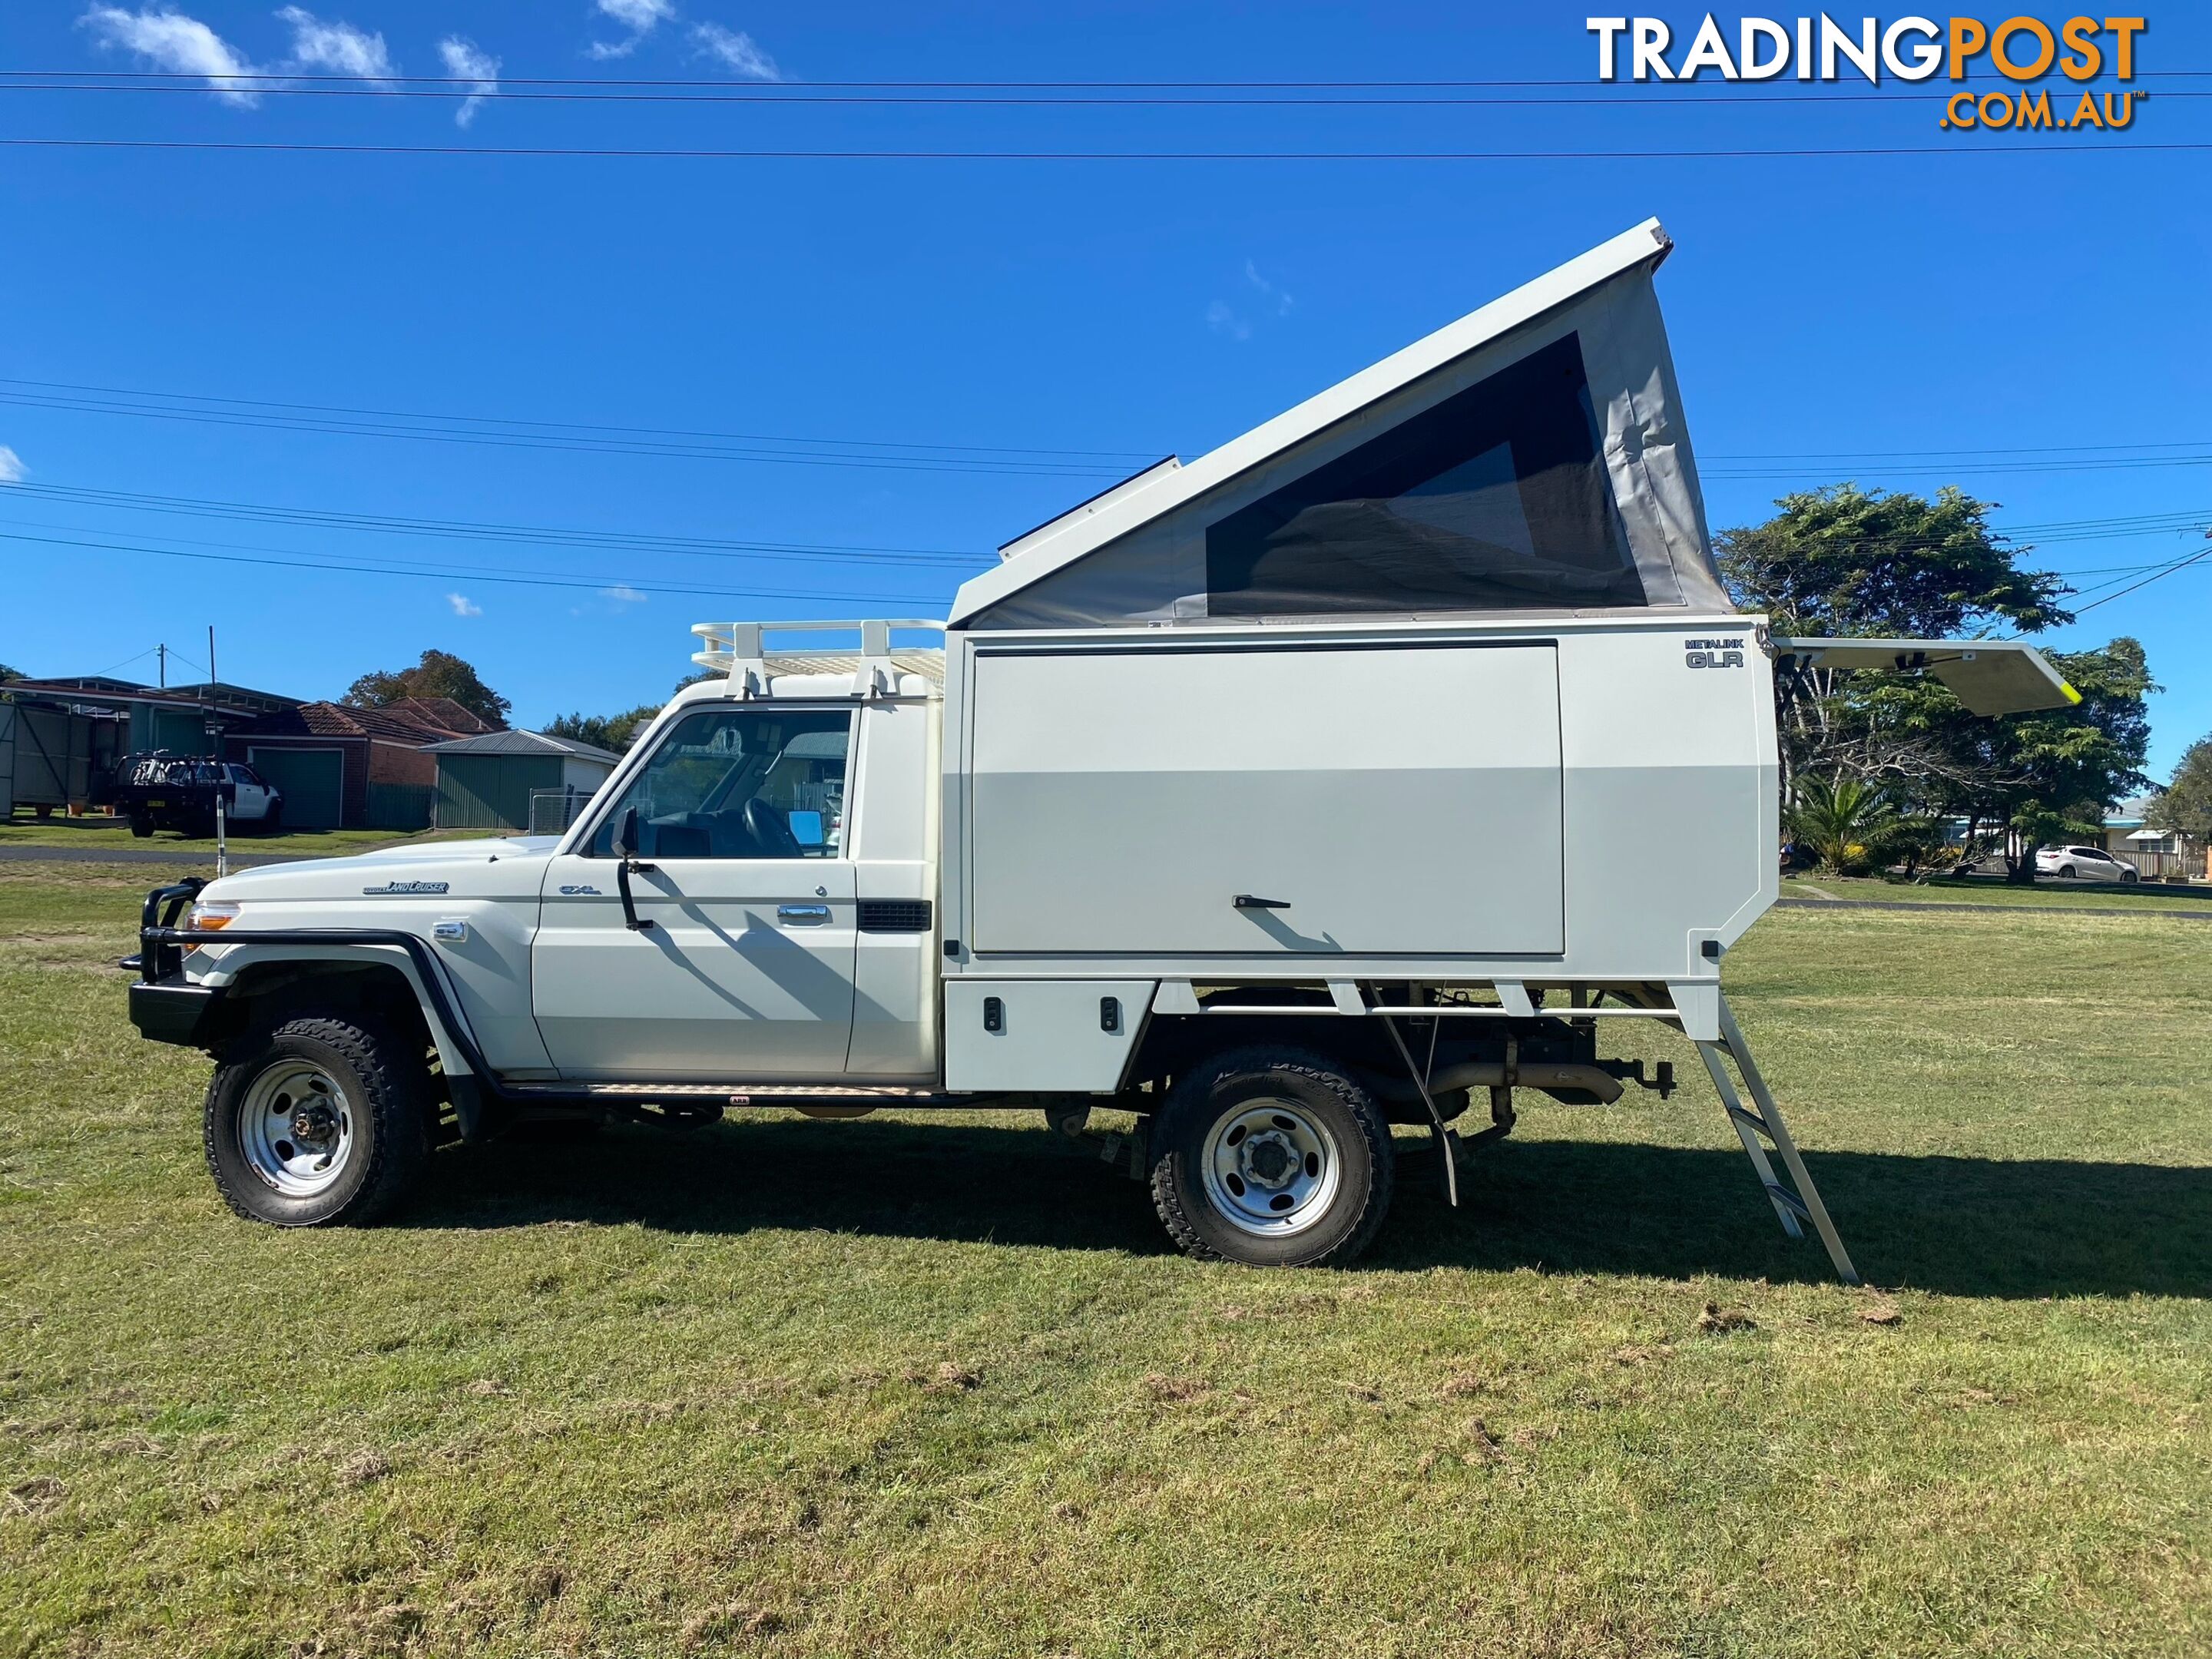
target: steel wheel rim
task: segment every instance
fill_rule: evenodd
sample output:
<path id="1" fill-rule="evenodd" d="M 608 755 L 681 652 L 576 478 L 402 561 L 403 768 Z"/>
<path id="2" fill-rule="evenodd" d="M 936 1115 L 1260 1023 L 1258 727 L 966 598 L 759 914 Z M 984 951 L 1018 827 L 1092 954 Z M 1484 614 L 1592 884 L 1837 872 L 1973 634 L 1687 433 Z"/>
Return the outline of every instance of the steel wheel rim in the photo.
<path id="1" fill-rule="evenodd" d="M 246 1164 L 272 1190 L 289 1198 L 309 1198 L 330 1189 L 346 1172 L 356 1143 L 354 1105 L 329 1071 L 302 1060 L 275 1061 L 257 1076 L 240 1103 L 237 1139 Z"/>
<path id="2" fill-rule="evenodd" d="M 1327 1215 L 1342 1180 L 1342 1158 L 1336 1139 L 1326 1124 L 1303 1103 L 1277 1097 L 1249 1101 L 1220 1115 L 1209 1129 L 1199 1159 L 1201 1181 L 1212 1207 L 1231 1227 L 1255 1237 L 1281 1237 L 1300 1233 Z"/>

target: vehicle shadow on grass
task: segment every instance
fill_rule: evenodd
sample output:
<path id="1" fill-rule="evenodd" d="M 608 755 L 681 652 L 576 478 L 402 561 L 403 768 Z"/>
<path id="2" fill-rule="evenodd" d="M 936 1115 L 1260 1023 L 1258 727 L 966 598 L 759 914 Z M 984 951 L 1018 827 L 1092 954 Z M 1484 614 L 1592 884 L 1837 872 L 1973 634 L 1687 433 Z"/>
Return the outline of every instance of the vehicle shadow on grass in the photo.
<path id="1" fill-rule="evenodd" d="M 690 1133 L 623 1127 L 578 1140 L 517 1139 L 441 1152 L 422 1193 L 397 1225 L 489 1230 L 562 1220 L 721 1235 L 781 1228 L 1154 1255 L 1169 1250 L 1146 1188 L 1099 1158 L 1095 1141 L 1074 1147 L 1040 1131 L 1010 1127 L 749 1121 Z M 1808 1163 L 1863 1275 L 1872 1284 L 1986 1297 L 2212 1295 L 2212 1168 L 1833 1152 L 1808 1154 Z M 1825 1282 L 1833 1274 L 1817 1241 L 1784 1238 L 1741 1152 L 1563 1140 L 1509 1140 L 1465 1158 L 1459 1211 L 1444 1206 L 1439 1168 L 1426 1140 L 1400 1140 L 1399 1197 L 1364 1267 L 1411 1271 L 1434 1267 Z"/>

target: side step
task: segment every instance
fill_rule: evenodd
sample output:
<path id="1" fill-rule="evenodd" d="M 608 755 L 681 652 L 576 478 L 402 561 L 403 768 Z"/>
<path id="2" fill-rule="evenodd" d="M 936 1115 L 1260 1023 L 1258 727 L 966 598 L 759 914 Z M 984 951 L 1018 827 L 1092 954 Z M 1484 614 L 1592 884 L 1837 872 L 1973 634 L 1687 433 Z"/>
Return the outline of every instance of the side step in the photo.
<path id="1" fill-rule="evenodd" d="M 552 1082 L 504 1084 L 502 1091 L 519 1101 L 552 1103 L 581 1101 L 636 1102 L 677 1101 L 711 1102 L 726 1106 L 794 1107 L 806 1105 L 897 1108 L 936 1107 L 976 1103 L 978 1097 L 919 1087 L 748 1084 L 744 1083 Z"/>

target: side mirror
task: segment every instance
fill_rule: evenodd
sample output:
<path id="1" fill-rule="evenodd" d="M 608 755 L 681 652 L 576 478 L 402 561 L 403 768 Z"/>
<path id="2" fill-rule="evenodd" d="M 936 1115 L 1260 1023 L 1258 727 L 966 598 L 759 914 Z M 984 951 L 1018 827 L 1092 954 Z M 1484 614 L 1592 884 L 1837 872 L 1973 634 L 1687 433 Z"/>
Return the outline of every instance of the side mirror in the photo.
<path id="1" fill-rule="evenodd" d="M 612 850 L 617 856 L 626 860 L 635 859 L 639 849 L 640 822 L 638 810 L 634 805 L 626 809 L 619 820 L 612 839 Z"/>

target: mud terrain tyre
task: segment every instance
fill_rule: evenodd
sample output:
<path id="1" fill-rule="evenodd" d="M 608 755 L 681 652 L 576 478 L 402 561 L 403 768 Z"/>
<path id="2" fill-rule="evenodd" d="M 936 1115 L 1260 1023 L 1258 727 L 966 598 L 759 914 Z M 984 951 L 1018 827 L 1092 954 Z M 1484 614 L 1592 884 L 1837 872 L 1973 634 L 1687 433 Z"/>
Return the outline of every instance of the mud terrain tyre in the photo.
<path id="1" fill-rule="evenodd" d="M 1156 1207 L 1170 1236 L 1188 1255 L 1256 1266 L 1343 1266 L 1356 1258 L 1379 1231 L 1391 1200 L 1395 1170 L 1387 1121 L 1373 1098 L 1337 1065 L 1308 1052 L 1257 1046 L 1229 1053 L 1179 1080 L 1152 1127 L 1151 1183 Z"/>
<path id="2" fill-rule="evenodd" d="M 208 1090 L 204 1116 L 204 1150 L 216 1186 L 231 1208 L 245 1218 L 285 1227 L 366 1224 L 389 1213 L 420 1176 L 431 1152 L 433 1123 L 427 1062 L 420 1053 L 378 1027 L 337 1017 L 295 1017 L 244 1036 L 225 1053 Z"/>

